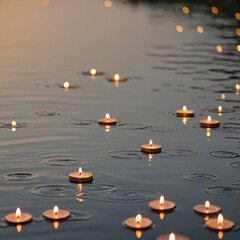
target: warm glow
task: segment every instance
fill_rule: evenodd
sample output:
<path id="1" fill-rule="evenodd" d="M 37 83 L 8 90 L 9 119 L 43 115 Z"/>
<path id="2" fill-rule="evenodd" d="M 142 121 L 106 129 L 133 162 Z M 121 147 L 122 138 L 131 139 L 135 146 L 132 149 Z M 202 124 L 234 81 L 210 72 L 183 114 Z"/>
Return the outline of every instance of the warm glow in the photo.
<path id="1" fill-rule="evenodd" d="M 239 37 L 240 35 L 240 28 L 237 28 L 236 31 L 236 33 Z"/>
<path id="2" fill-rule="evenodd" d="M 240 20 L 240 13 L 236 13 L 235 16 L 237 20 Z"/>
<path id="3" fill-rule="evenodd" d="M 21 209 L 18 207 L 16 210 L 16 218 L 20 218 L 21 216 Z"/>
<path id="4" fill-rule="evenodd" d="M 217 221 L 218 225 L 221 225 L 223 223 L 224 219 L 222 214 L 219 214 L 218 217 Z"/>
<path id="5" fill-rule="evenodd" d="M 111 114 L 107 113 L 106 112 L 105 119 L 110 119 L 110 115 Z"/>
<path id="6" fill-rule="evenodd" d="M 210 207 L 210 203 L 211 202 L 207 201 L 205 203 L 205 208 L 208 210 Z"/>
<path id="7" fill-rule="evenodd" d="M 165 215 L 162 211 L 159 215 L 159 217 L 162 221 L 163 220 Z"/>
<path id="8" fill-rule="evenodd" d="M 221 95 L 221 99 L 223 100 L 227 97 L 226 96 L 223 92 Z"/>
<path id="9" fill-rule="evenodd" d="M 65 83 L 64 81 L 64 85 L 63 85 L 65 89 L 68 89 L 70 87 L 70 83 L 66 81 Z"/>
<path id="10" fill-rule="evenodd" d="M 223 239 L 224 233 L 221 231 L 218 232 L 218 237 L 220 240 Z"/>
<path id="11" fill-rule="evenodd" d="M 183 111 L 186 112 L 187 111 L 187 107 L 185 106 L 183 106 Z"/>
<path id="12" fill-rule="evenodd" d="M 198 34 L 199 33 L 203 33 L 204 30 L 202 26 L 198 26 L 197 29 Z"/>
<path id="13" fill-rule="evenodd" d="M 223 110 L 222 106 L 218 106 L 218 112 L 222 112 Z"/>
<path id="14" fill-rule="evenodd" d="M 211 218 L 207 215 L 208 216 L 205 216 L 204 220 L 207 221 Z"/>
<path id="15" fill-rule="evenodd" d="M 182 12 L 185 14 L 189 14 L 190 12 L 189 8 L 185 6 L 183 7 L 182 8 Z"/>
<path id="16" fill-rule="evenodd" d="M 115 81 L 119 81 L 120 79 L 120 75 L 116 73 L 115 75 L 114 73 L 114 77 L 113 77 Z"/>
<path id="17" fill-rule="evenodd" d="M 212 136 L 211 135 L 211 128 L 207 128 L 206 131 L 207 138 L 208 137 Z"/>
<path id="18" fill-rule="evenodd" d="M 138 230 L 136 232 L 136 236 L 139 240 L 142 236 L 142 231 Z"/>
<path id="19" fill-rule="evenodd" d="M 49 4 L 49 0 L 42 0 L 42 5 L 44 6 L 48 6 Z"/>
<path id="20" fill-rule="evenodd" d="M 16 227 L 17 232 L 21 232 L 22 228 L 22 225 L 21 224 L 17 224 Z"/>
<path id="21" fill-rule="evenodd" d="M 142 219 L 142 218 L 141 214 L 138 214 L 135 219 L 136 224 L 137 223 L 140 223 Z"/>
<path id="22" fill-rule="evenodd" d="M 212 13 L 214 14 L 218 14 L 218 8 L 214 6 L 212 8 Z"/>
<path id="23" fill-rule="evenodd" d="M 16 128 L 17 124 L 16 121 L 12 121 L 11 126 L 12 128 Z"/>
<path id="24" fill-rule="evenodd" d="M 237 51 L 240 52 L 240 45 L 237 45 Z"/>
<path id="25" fill-rule="evenodd" d="M 182 120 L 182 121 L 185 126 L 188 120 L 188 118 L 187 117 L 183 117 Z"/>
<path id="26" fill-rule="evenodd" d="M 208 122 L 211 122 L 212 120 L 211 116 L 209 115 L 207 119 Z"/>
<path id="27" fill-rule="evenodd" d="M 94 76 L 94 74 L 95 76 L 97 72 L 96 69 L 91 69 L 90 72 L 90 74 Z"/>
<path id="28" fill-rule="evenodd" d="M 177 31 L 179 32 L 183 32 L 183 27 L 181 25 L 177 25 L 176 28 Z"/>
<path id="29" fill-rule="evenodd" d="M 149 145 L 152 146 L 153 144 L 153 142 L 150 138 L 149 143 Z"/>
<path id="30" fill-rule="evenodd" d="M 83 168 L 79 167 L 79 175 L 83 174 L 82 173 L 82 169 Z"/>
<path id="31" fill-rule="evenodd" d="M 164 196 L 161 196 L 159 200 L 160 206 L 163 206 L 164 204 Z"/>
<path id="32" fill-rule="evenodd" d="M 236 84 L 236 91 L 240 91 L 240 84 Z"/>
<path id="33" fill-rule="evenodd" d="M 59 222 L 58 221 L 54 221 L 53 223 L 54 229 L 58 229 L 59 225 Z"/>
<path id="34" fill-rule="evenodd" d="M 112 6 L 112 2 L 109 0 L 107 0 L 104 2 L 104 6 L 109 8 L 110 7 Z"/>
<path id="35" fill-rule="evenodd" d="M 223 50 L 221 45 L 217 45 L 216 48 L 217 52 L 221 53 L 222 51 Z"/>
<path id="36" fill-rule="evenodd" d="M 175 235 L 176 234 L 172 233 L 169 235 L 169 240 L 175 240 L 176 238 L 175 239 Z"/>
<path id="37" fill-rule="evenodd" d="M 53 209 L 53 212 L 56 216 L 59 212 L 59 209 L 57 205 L 55 205 Z"/>
<path id="38" fill-rule="evenodd" d="M 106 133 L 110 132 L 111 126 L 109 125 L 105 125 L 105 131 Z"/>

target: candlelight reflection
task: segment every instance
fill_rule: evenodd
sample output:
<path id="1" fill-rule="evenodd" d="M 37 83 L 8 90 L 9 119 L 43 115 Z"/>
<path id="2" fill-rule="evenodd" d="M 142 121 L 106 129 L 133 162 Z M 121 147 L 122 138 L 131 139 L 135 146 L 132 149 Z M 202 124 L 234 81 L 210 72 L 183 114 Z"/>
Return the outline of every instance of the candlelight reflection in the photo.
<path id="1" fill-rule="evenodd" d="M 137 238 L 140 239 L 142 236 L 142 231 L 138 230 L 137 229 L 135 233 Z"/>
<path id="2" fill-rule="evenodd" d="M 238 20 L 240 20 L 240 13 L 235 13 L 235 18 Z"/>
<path id="3" fill-rule="evenodd" d="M 218 14 L 218 8 L 214 6 L 213 5 L 212 9 L 211 9 L 213 14 Z"/>
<path id="4" fill-rule="evenodd" d="M 221 231 L 218 232 L 218 237 L 220 240 L 223 239 L 224 235 L 225 234 Z"/>
<path id="5" fill-rule="evenodd" d="M 165 215 L 162 211 L 159 215 L 160 220 L 164 220 Z"/>
<path id="6" fill-rule="evenodd" d="M 236 31 L 236 35 L 239 36 L 240 36 L 240 28 L 237 28 Z"/>
<path id="7" fill-rule="evenodd" d="M 22 230 L 22 225 L 21 224 L 17 224 L 16 227 L 17 232 L 19 232 L 19 234 Z"/>
<path id="8" fill-rule="evenodd" d="M 188 121 L 188 118 L 187 117 L 183 117 L 182 120 L 183 124 L 186 125 Z"/>
<path id="9" fill-rule="evenodd" d="M 226 96 L 223 92 L 221 95 L 221 99 L 224 100 L 226 99 Z"/>
<path id="10" fill-rule="evenodd" d="M 111 126 L 109 125 L 105 125 L 105 132 L 108 133 L 110 132 Z"/>
<path id="11" fill-rule="evenodd" d="M 222 51 L 223 50 L 221 45 L 217 45 L 216 48 L 217 52 L 221 53 Z"/>
<path id="12" fill-rule="evenodd" d="M 210 137 L 211 135 L 211 128 L 206 128 L 206 133 L 207 137 Z M 209 139 L 208 140 L 209 142 Z"/>
<path id="13" fill-rule="evenodd" d="M 202 26 L 198 26 L 197 29 L 198 34 L 199 33 L 203 33 L 204 30 Z"/>
<path id="14" fill-rule="evenodd" d="M 185 14 L 189 14 L 190 13 L 190 9 L 186 6 L 183 6 L 182 8 L 182 12 Z"/>
<path id="15" fill-rule="evenodd" d="M 59 222 L 58 221 L 54 221 L 53 224 L 55 230 L 56 228 L 56 231 L 59 227 Z"/>
<path id="16" fill-rule="evenodd" d="M 177 25 L 176 28 L 177 31 L 181 33 L 182 31 L 183 33 L 183 27 L 181 25 Z"/>

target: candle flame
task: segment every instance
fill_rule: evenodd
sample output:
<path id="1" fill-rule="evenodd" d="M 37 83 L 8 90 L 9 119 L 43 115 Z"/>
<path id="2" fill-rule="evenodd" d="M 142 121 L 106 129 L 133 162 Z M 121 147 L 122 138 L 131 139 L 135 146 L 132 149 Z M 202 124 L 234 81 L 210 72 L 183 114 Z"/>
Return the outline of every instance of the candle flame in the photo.
<path id="1" fill-rule="evenodd" d="M 149 143 L 149 145 L 152 146 L 153 144 L 153 142 L 150 138 Z"/>
<path id="2" fill-rule="evenodd" d="M 239 91 L 240 91 L 240 84 L 236 84 L 236 90 Z"/>
<path id="3" fill-rule="evenodd" d="M 20 218 L 21 216 L 21 209 L 18 207 L 16 210 L 16 218 Z"/>
<path id="4" fill-rule="evenodd" d="M 106 112 L 105 119 L 110 119 L 110 115 L 111 114 L 107 113 Z"/>
<path id="5" fill-rule="evenodd" d="M 208 122 L 211 122 L 212 120 L 211 116 L 209 115 L 207 119 Z"/>
<path id="6" fill-rule="evenodd" d="M 183 106 L 183 111 L 186 112 L 187 111 L 187 107 L 185 106 Z"/>
<path id="7" fill-rule="evenodd" d="M 159 200 L 160 206 L 163 206 L 164 204 L 164 196 L 161 196 Z"/>
<path id="8" fill-rule="evenodd" d="M 17 124 L 16 121 L 12 121 L 11 126 L 12 128 L 16 128 Z"/>
<path id="9" fill-rule="evenodd" d="M 210 207 L 210 203 L 211 202 L 207 201 L 205 203 L 205 208 L 208 210 Z"/>
<path id="10" fill-rule="evenodd" d="M 59 212 L 59 209 L 57 205 L 55 205 L 53 209 L 53 212 L 56 216 Z"/>
<path id="11" fill-rule="evenodd" d="M 138 224 L 141 222 L 142 218 L 141 214 L 138 214 L 135 219 L 135 222 Z"/>
<path id="12" fill-rule="evenodd" d="M 218 112 L 222 112 L 223 109 L 222 106 L 219 106 L 218 108 Z"/>
<path id="13" fill-rule="evenodd" d="M 83 174 L 82 173 L 82 169 L 83 168 L 79 167 L 79 175 Z"/>
<path id="14" fill-rule="evenodd" d="M 90 72 L 91 75 L 96 75 L 97 72 L 96 69 L 91 69 Z"/>
<path id="15" fill-rule="evenodd" d="M 64 81 L 64 85 L 63 85 L 65 89 L 68 89 L 70 87 L 70 83 L 66 81 L 65 83 Z"/>
<path id="16" fill-rule="evenodd" d="M 224 220 L 223 216 L 224 215 L 220 214 L 219 213 L 217 221 L 218 225 L 222 225 L 222 224 Z"/>
<path id="17" fill-rule="evenodd" d="M 119 81 L 120 80 L 120 76 L 117 72 L 115 75 L 114 73 L 114 79 L 115 81 Z"/>
<path id="18" fill-rule="evenodd" d="M 169 235 L 169 240 L 175 240 L 176 238 L 175 239 L 175 235 L 176 234 L 172 233 Z"/>

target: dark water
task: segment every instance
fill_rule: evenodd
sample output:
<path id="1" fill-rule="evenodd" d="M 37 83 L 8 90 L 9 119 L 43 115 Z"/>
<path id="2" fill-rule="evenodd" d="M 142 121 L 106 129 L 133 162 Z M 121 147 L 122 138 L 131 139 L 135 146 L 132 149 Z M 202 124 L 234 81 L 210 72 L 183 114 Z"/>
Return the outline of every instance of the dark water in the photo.
<path id="1" fill-rule="evenodd" d="M 0 163 L 1 217 L 20 206 L 23 211 L 30 212 L 34 218 L 33 222 L 23 226 L 20 233 L 0 219 L 0 239 L 74 239 L 78 238 L 99 239 L 137 239 L 135 232 L 125 229 L 122 225 L 123 220 L 139 213 L 152 219 L 155 227 L 142 233 L 141 239 L 154 239 L 158 236 L 172 231 L 187 235 L 192 239 L 218 239 L 218 235 L 204 227 L 204 219 L 194 214 L 191 207 L 207 200 L 222 207 L 224 216 L 236 222 L 236 226 L 232 231 L 225 233 L 223 239 L 239 240 L 240 180 L 240 114 L 239 95 L 235 90 L 235 84 L 240 82 L 239 53 L 237 49 L 239 38 L 236 33 L 239 23 L 234 16 L 234 12 L 240 12 L 236 5 L 220 6 L 218 15 L 212 13 L 210 4 L 190 4 L 190 14 L 182 14 L 182 4 L 161 2 L 154 5 L 141 1 L 113 1 L 111 8 L 105 7 L 106 2 L 97 0 L 35 0 L 0 1 L 0 33 L 1 125 Z M 148 201 L 158 198 L 161 193 L 176 203 L 177 208 L 162 219 L 148 209 Z M 42 218 L 42 212 L 56 205 L 71 211 L 71 219 L 60 223 L 58 229 Z M 95 174 L 93 184 L 76 185 L 68 181 L 68 173 L 80 167 Z M 148 156 L 139 151 L 139 145 L 148 142 L 150 138 L 163 146 L 163 153 Z M 199 129 L 199 120 L 209 115 L 221 121 L 221 127 L 211 131 L 211 135 L 207 136 L 206 129 Z M 185 105 L 197 114 L 184 125 L 181 118 L 175 117 L 175 111 Z M 107 111 L 121 122 L 108 129 L 97 124 L 97 119 L 103 117 Z M 129 79 L 116 86 L 105 78 L 117 72 Z M 93 77 L 81 73 L 94 67 L 105 74 Z M 74 87 L 66 91 L 60 86 L 68 80 Z M 10 123 L 14 120 L 18 123 L 16 131 L 12 131 Z M 177 24 L 183 27 L 183 33 L 176 32 Z M 218 114 L 217 109 L 220 104 L 224 108 L 222 114 Z M 197 33 L 197 26 L 203 26 L 203 33 Z M 215 51 L 218 44 L 222 47 L 222 52 Z"/>

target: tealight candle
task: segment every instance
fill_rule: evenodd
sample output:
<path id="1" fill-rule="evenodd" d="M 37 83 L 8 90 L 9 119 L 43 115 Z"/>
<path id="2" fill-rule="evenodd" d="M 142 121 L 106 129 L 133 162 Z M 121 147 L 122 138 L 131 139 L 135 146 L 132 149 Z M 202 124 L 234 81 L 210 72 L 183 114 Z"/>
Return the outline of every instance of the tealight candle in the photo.
<path id="1" fill-rule="evenodd" d="M 229 230 L 234 227 L 234 222 L 230 220 L 226 219 L 224 219 L 222 214 L 220 214 L 219 213 L 218 218 L 210 219 L 206 222 L 206 226 L 211 229 L 214 230 L 220 231 L 224 231 Z"/>
<path id="2" fill-rule="evenodd" d="M 162 146 L 157 144 L 153 144 L 153 141 L 151 140 L 150 139 L 149 144 L 142 144 L 140 147 L 142 152 L 149 153 L 160 153 L 162 148 Z"/>
<path id="3" fill-rule="evenodd" d="M 69 181 L 79 183 L 88 182 L 92 182 L 93 178 L 93 174 L 90 172 L 83 172 L 81 167 L 79 167 L 79 171 L 77 172 L 70 172 L 69 175 Z"/>
<path id="4" fill-rule="evenodd" d="M 58 206 L 55 205 L 53 209 L 50 209 L 43 212 L 43 215 L 46 219 L 55 221 L 58 220 L 58 221 L 67 219 L 70 215 L 70 212 L 66 210 L 62 209 L 59 209 Z"/>
<path id="5" fill-rule="evenodd" d="M 149 202 L 149 206 L 152 210 L 157 211 L 169 211 L 175 208 L 176 206 L 174 202 L 170 201 L 164 199 L 164 196 L 161 196 L 159 200 L 154 200 Z"/>
<path id="6" fill-rule="evenodd" d="M 152 220 L 148 218 L 144 217 L 143 217 L 139 214 L 135 217 L 128 218 L 122 223 L 127 227 L 128 227 L 132 229 L 138 230 L 150 228 L 152 224 Z"/>
<path id="7" fill-rule="evenodd" d="M 194 117 L 194 113 L 195 114 L 193 110 L 188 110 L 186 106 L 183 106 L 183 109 L 179 110 L 176 111 L 176 116 L 179 117 Z"/>
<path id="8" fill-rule="evenodd" d="M 115 73 L 114 75 L 107 78 L 109 80 L 107 81 L 118 82 L 127 81 L 127 78 L 125 77 L 120 76 L 118 73 Z"/>
<path id="9" fill-rule="evenodd" d="M 82 74 L 85 75 L 95 76 L 99 75 L 103 75 L 104 73 L 101 71 L 97 71 L 97 70 L 93 68 L 88 71 L 83 71 Z"/>
<path id="10" fill-rule="evenodd" d="M 195 208 L 193 208 L 195 212 L 205 215 L 210 215 L 218 213 L 221 211 L 221 208 L 215 205 L 210 204 L 210 202 L 208 201 L 206 201 L 205 204 L 200 204 L 193 207 Z"/>
<path id="11" fill-rule="evenodd" d="M 201 127 L 210 128 L 216 128 L 220 126 L 220 121 L 216 120 L 214 120 L 210 117 L 212 116 L 208 116 L 208 118 L 206 119 L 200 120 L 200 125 Z"/>
<path id="12" fill-rule="evenodd" d="M 171 234 L 167 234 L 159 236 L 156 240 L 189 240 L 191 239 L 186 236 L 178 234 L 170 233 Z"/>
<path id="13" fill-rule="evenodd" d="M 25 223 L 31 221 L 32 219 L 32 215 L 28 213 L 23 212 L 22 213 L 20 208 L 17 208 L 15 213 L 11 213 L 4 216 L 6 217 L 4 217 L 7 222 L 15 224 Z"/>
<path id="14" fill-rule="evenodd" d="M 98 119 L 98 123 L 104 125 L 112 125 L 117 123 L 117 119 L 113 118 L 111 118 L 109 113 L 106 113 L 105 118 L 102 118 Z"/>

